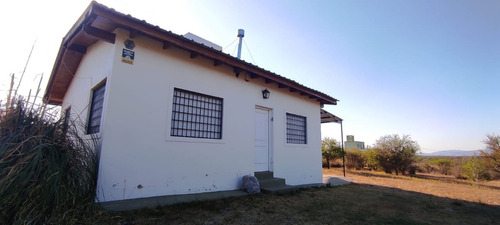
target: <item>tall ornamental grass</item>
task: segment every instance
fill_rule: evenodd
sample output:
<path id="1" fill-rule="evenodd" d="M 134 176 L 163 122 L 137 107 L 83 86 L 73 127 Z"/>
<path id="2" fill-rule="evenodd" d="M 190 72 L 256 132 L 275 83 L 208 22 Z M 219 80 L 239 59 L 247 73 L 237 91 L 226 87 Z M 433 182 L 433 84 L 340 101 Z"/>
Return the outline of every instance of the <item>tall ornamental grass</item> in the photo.
<path id="1" fill-rule="evenodd" d="M 62 120 L 54 121 L 45 116 L 42 107 L 35 107 L 23 101 L 16 101 L 7 110 L 3 105 L 0 114 L 0 224 L 89 224 L 94 223 L 99 211 L 94 201 L 97 176 L 97 168 L 96 139 L 79 136 L 73 126 Z"/>

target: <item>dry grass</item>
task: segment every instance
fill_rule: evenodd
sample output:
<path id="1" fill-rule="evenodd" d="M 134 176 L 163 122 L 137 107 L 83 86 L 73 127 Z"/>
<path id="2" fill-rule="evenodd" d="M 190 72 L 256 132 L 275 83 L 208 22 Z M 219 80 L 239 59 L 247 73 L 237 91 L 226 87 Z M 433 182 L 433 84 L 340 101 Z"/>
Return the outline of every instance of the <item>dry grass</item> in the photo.
<path id="1" fill-rule="evenodd" d="M 451 176 L 432 174 L 422 174 L 418 173 L 415 177 L 397 176 L 381 172 L 363 171 L 356 171 L 347 171 L 346 176 L 352 179 L 355 183 L 381 186 L 401 189 L 401 190 L 417 192 L 436 196 L 491 205 L 500 206 L 500 181 L 487 181 L 478 183 L 462 180 L 458 180 Z M 341 170 L 337 168 L 332 169 L 325 169 L 323 174 L 329 174 L 342 175 Z"/>
<path id="2" fill-rule="evenodd" d="M 500 219 L 500 206 L 492 204 L 484 204 L 485 195 L 492 198 L 499 194 L 493 194 L 489 190 L 498 191 L 490 188 L 478 187 L 467 184 L 455 184 L 448 182 L 418 178 L 397 177 L 385 174 L 352 172 L 347 174 L 357 183 L 331 188 L 319 188 L 303 189 L 298 192 L 286 195 L 273 195 L 265 194 L 185 204 L 121 213 L 108 213 L 103 215 L 100 224 L 497 224 Z M 464 190 L 468 190 L 481 196 L 481 201 L 476 197 L 474 201 L 465 199 L 461 200 L 457 197 L 467 195 L 464 193 L 446 196 L 444 188 L 451 185 L 460 185 Z M 339 175 L 340 170 L 327 170 L 323 172 Z M 454 191 L 462 191 L 459 187 L 451 186 Z M 437 193 L 417 193 L 425 191 Z"/>
<path id="3" fill-rule="evenodd" d="M 33 103 L 21 100 L 17 100 L 12 103 L 6 112 L 0 112 L 0 224 L 21 224 L 25 225 L 38 224 L 73 224 L 90 223 L 98 210 L 94 202 L 95 190 L 97 178 L 98 158 L 94 151 L 97 142 L 96 139 L 79 136 L 76 128 L 68 126 L 62 120 L 53 121 L 43 108 L 33 107 Z"/>

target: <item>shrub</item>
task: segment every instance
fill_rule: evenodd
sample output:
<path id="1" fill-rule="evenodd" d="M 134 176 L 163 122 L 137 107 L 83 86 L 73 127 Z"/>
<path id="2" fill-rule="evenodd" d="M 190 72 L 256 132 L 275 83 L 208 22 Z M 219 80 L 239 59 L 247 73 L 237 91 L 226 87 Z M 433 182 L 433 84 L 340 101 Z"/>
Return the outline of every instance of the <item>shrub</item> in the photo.
<path id="1" fill-rule="evenodd" d="M 377 159 L 378 163 L 381 167 L 386 173 L 390 173 L 394 170 L 397 176 L 401 172 L 402 176 L 406 174 L 412 164 L 416 162 L 416 155 L 420 148 L 418 144 L 414 141 L 413 141 L 409 135 L 404 135 L 401 137 L 398 135 L 388 135 L 380 138 L 376 141 L 375 148 L 377 152 Z"/>
<path id="2" fill-rule="evenodd" d="M 433 161 L 433 165 L 434 164 L 437 166 L 438 170 L 441 174 L 447 175 L 451 172 L 452 166 L 452 160 L 450 159 L 440 159 Z"/>
<path id="3" fill-rule="evenodd" d="M 64 121 L 51 121 L 42 115 L 44 110 L 38 111 L 22 101 L 17 101 L 11 108 L 4 112 L 0 116 L 0 224 L 74 224 L 91 223 L 96 207 L 94 202 L 97 172 L 97 158 L 93 149 L 95 147 L 92 140 L 88 141 L 79 137 L 74 129 L 66 129 Z"/>
<path id="4" fill-rule="evenodd" d="M 461 170 L 460 176 L 472 181 L 477 182 L 481 180 L 488 180 L 491 178 L 489 174 L 486 166 L 483 160 L 477 156 L 473 156 L 471 157 L 464 158 L 464 159 Z"/>
<path id="5" fill-rule="evenodd" d="M 421 167 L 422 170 L 427 173 L 431 173 L 435 171 L 436 170 L 434 166 L 431 162 L 427 161 L 423 163 Z"/>
<path id="6" fill-rule="evenodd" d="M 409 175 L 415 175 L 418 169 L 418 166 L 417 166 L 413 164 L 413 165 L 410 166 L 408 172 L 409 170 Z"/>
<path id="7" fill-rule="evenodd" d="M 385 173 L 391 173 L 394 167 L 394 166 L 391 160 L 391 156 L 389 151 L 386 151 L 382 149 L 376 149 L 376 159 L 377 163 L 380 167 Z"/>
<path id="8" fill-rule="evenodd" d="M 354 169 L 358 170 L 363 168 L 365 163 L 362 152 L 358 149 L 351 149 L 346 151 L 346 167 L 349 169 Z"/>
<path id="9" fill-rule="evenodd" d="M 333 138 L 325 137 L 322 141 L 322 153 L 324 165 L 325 165 L 329 170 L 331 165 L 331 161 L 335 161 L 337 159 L 342 157 L 343 156 L 343 152 L 337 141 Z"/>
<path id="10" fill-rule="evenodd" d="M 373 149 L 369 148 L 365 151 L 361 153 L 363 153 L 363 157 L 367 166 L 369 170 L 377 170 L 379 169 L 379 165 L 377 159 L 377 152 Z"/>

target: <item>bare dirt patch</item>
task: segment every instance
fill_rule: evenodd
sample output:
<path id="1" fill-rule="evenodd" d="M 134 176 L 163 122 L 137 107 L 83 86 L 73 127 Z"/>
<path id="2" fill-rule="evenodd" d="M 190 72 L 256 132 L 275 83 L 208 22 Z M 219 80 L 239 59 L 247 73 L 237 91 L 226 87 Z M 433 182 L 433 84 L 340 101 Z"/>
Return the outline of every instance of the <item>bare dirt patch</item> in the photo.
<path id="1" fill-rule="evenodd" d="M 346 171 L 346 177 L 353 179 L 353 183 L 373 185 L 386 187 L 397 188 L 402 190 L 416 192 L 453 199 L 461 200 L 490 205 L 500 206 L 500 181 L 491 181 L 475 183 L 473 182 L 462 180 L 458 180 L 451 176 L 432 174 L 418 174 L 414 177 L 404 176 L 398 176 L 381 172 L 366 171 L 362 170 L 358 171 Z M 341 176 L 343 172 L 338 168 L 331 169 L 324 169 L 323 174 L 331 174 Z"/>

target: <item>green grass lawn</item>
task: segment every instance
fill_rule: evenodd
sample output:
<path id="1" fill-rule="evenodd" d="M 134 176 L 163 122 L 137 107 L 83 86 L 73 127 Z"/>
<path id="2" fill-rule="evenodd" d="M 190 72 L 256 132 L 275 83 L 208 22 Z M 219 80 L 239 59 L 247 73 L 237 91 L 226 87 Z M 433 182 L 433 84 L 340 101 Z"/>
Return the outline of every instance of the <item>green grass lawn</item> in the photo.
<path id="1" fill-rule="evenodd" d="M 100 224 L 498 224 L 500 220 L 500 207 L 439 197 L 392 188 L 361 184 L 351 184 L 332 188 L 318 188 L 304 189 L 292 194 L 280 195 L 263 194 L 250 196 L 184 204 L 128 212 L 112 213 L 102 213 Z"/>

